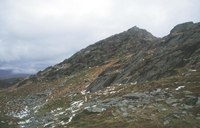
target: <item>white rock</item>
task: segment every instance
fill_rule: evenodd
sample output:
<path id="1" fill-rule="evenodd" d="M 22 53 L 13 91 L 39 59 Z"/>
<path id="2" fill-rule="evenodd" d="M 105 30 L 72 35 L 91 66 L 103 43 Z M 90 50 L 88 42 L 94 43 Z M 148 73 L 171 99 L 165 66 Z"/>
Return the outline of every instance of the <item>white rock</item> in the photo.
<path id="1" fill-rule="evenodd" d="M 193 69 L 189 69 L 190 72 L 196 72 L 198 70 Z"/>
<path id="2" fill-rule="evenodd" d="M 43 127 L 45 127 L 55 122 L 50 122 L 46 124 L 45 123 Z"/>
<path id="3" fill-rule="evenodd" d="M 180 86 L 175 89 L 175 90 L 179 90 L 185 87 L 186 86 Z"/>

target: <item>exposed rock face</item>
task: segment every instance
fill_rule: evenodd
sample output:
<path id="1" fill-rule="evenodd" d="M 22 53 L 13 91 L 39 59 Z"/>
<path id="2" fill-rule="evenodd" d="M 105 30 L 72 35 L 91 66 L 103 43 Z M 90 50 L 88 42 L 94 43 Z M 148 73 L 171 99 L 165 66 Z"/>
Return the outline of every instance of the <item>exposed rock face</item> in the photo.
<path id="1" fill-rule="evenodd" d="M 180 33 L 188 31 L 195 31 L 199 29 L 200 25 L 200 24 L 196 23 L 198 24 L 194 24 L 193 22 L 185 22 L 187 23 L 180 24 L 176 26 L 171 30 L 170 34 L 173 34 Z"/>
<path id="2" fill-rule="evenodd" d="M 113 65 L 106 68 L 91 84 L 87 89 L 87 91 L 91 91 L 93 92 L 114 84 L 120 84 L 133 83 L 137 82 L 142 83 L 148 81 L 154 80 L 177 74 L 176 69 L 181 67 L 194 65 L 199 61 L 200 33 L 200 23 L 187 22 L 176 26 L 173 28 L 168 36 L 161 38 L 156 38 L 150 33 L 143 29 L 138 28 L 136 26 L 126 31 L 108 38 L 100 41 L 78 52 L 68 59 L 65 60 L 61 63 L 52 67 L 50 67 L 43 71 L 38 73 L 37 76 L 33 76 L 32 78 L 36 83 L 38 78 L 50 80 L 57 79 L 62 76 L 68 76 L 76 73 L 82 70 L 88 69 L 90 67 L 99 66 L 108 63 L 113 59 L 118 60 Z"/>
<path id="3" fill-rule="evenodd" d="M 199 35 L 200 35 L 200 23 L 195 24 L 191 22 L 187 23 L 178 25 L 173 29 L 169 35 L 161 39 L 157 39 L 150 36 L 144 32 L 138 33 L 142 35 L 142 39 L 147 39 L 137 43 L 133 42 L 138 39 L 133 40 L 129 40 L 135 47 L 131 48 L 135 50 L 127 52 L 132 56 L 127 60 L 118 62 L 120 66 L 112 71 L 113 66 L 108 68 L 104 74 L 111 74 L 117 71 L 119 72 L 117 76 L 113 82 L 114 84 L 118 83 L 142 82 L 154 80 L 164 77 L 170 76 L 176 74 L 176 68 L 195 65 L 194 63 L 199 61 L 200 41 Z M 100 76 L 96 81 L 101 84 L 104 84 L 100 80 L 101 78 L 104 83 L 104 76 Z M 139 30 L 132 28 L 131 33 L 137 32 Z M 102 88 L 95 87 L 97 89 L 90 90 L 91 86 L 88 90 L 95 91 Z M 121 59 L 123 60 L 126 56 L 123 56 Z M 98 86 L 97 84 L 92 86 Z"/>
<path id="4" fill-rule="evenodd" d="M 104 89 L 106 87 L 110 86 L 112 83 L 116 78 L 117 74 L 111 74 L 109 75 L 101 76 L 95 80 L 95 81 L 91 83 L 89 87 L 88 86 L 87 91 L 89 91 L 93 92 L 97 90 Z"/>
<path id="5" fill-rule="evenodd" d="M 82 50 L 74 55 L 70 58 L 55 66 L 58 70 L 55 71 L 56 74 L 62 74 L 68 75 L 70 74 L 89 67 L 101 65 L 105 63 L 111 59 L 112 58 L 124 57 L 129 54 L 141 52 L 141 50 L 145 51 L 146 50 L 153 45 L 158 41 L 158 39 L 148 32 L 135 26 L 127 31 L 124 32 L 110 37 L 106 39 L 100 41 Z M 65 65 L 71 65 L 66 67 Z"/>

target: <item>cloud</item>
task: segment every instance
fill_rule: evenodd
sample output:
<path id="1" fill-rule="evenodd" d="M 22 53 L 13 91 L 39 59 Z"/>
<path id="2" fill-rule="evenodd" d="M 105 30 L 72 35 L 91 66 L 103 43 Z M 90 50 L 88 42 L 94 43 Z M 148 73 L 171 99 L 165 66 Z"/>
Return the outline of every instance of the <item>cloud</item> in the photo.
<path id="1" fill-rule="evenodd" d="M 200 13 L 200 2 L 197 0 L 151 0 L 153 1 L 145 0 L 81 0 L 6 0 L 1 0 L 0 3 L 0 69 L 12 69 L 17 72 L 29 72 L 34 73 L 39 70 L 43 69 L 49 65 L 53 65 L 67 58 L 77 51 L 85 47 L 90 44 L 114 34 L 121 32 L 136 25 L 149 31 L 159 37 L 167 35 L 174 25 L 183 22 L 190 21 L 199 22 L 200 18 L 199 11 Z"/>

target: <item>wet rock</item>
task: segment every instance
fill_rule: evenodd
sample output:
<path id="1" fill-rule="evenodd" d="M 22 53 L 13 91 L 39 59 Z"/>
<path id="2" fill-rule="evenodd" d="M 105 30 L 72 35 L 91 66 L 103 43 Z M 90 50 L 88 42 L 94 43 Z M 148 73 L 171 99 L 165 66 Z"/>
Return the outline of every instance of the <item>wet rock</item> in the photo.
<path id="1" fill-rule="evenodd" d="M 165 102 L 169 105 L 170 105 L 177 102 L 177 99 L 168 98 Z"/>
<path id="2" fill-rule="evenodd" d="M 90 112 L 96 113 L 100 113 L 106 110 L 105 108 L 101 106 L 97 106 L 95 105 L 96 106 L 86 107 L 85 109 Z"/>

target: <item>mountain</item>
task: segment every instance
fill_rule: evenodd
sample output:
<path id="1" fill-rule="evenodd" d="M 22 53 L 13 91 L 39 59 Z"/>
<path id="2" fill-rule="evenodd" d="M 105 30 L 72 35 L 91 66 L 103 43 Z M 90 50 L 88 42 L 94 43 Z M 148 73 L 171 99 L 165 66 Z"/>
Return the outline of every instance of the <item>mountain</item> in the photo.
<path id="1" fill-rule="evenodd" d="M 171 30 L 170 34 L 162 38 L 157 38 L 147 31 L 136 26 L 126 31 L 107 38 L 85 48 L 75 54 L 71 57 L 56 65 L 50 67 L 16 83 L 13 87 L 0 92 L 0 121 L 0 126 L 5 127 L 26 127 L 30 128 L 41 127 L 58 127 L 83 128 L 106 127 L 113 128 L 120 127 L 135 128 L 146 127 L 153 128 L 158 127 L 162 128 L 175 127 L 180 127 L 184 128 L 193 127 L 198 128 L 200 125 L 200 70 L 200 23 L 187 22 L 176 26 Z"/>

